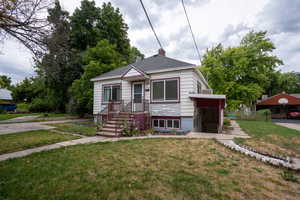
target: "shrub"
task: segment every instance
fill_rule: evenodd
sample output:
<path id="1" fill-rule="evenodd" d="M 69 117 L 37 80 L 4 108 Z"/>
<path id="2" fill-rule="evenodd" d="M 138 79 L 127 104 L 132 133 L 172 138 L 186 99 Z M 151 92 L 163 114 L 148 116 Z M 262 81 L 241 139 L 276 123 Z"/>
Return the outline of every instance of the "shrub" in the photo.
<path id="1" fill-rule="evenodd" d="M 29 111 L 30 104 L 24 103 L 19 103 L 21 104 L 17 104 L 17 107 L 16 112 L 19 113 L 28 113 Z"/>
<path id="2" fill-rule="evenodd" d="M 224 123 L 223 121 L 224 126 L 230 126 L 231 122 L 230 124 L 230 120 L 226 119 L 224 119 Z"/>
<path id="3" fill-rule="evenodd" d="M 35 98 L 32 102 L 29 107 L 29 111 L 32 112 L 47 112 L 51 110 L 51 108 L 49 102 L 45 99 L 39 98 Z"/>

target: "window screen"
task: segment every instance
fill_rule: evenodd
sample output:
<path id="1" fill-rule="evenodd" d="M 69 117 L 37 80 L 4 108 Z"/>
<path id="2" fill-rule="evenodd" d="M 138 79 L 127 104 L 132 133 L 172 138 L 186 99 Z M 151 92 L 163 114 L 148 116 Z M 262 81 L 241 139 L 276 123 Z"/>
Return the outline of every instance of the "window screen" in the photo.
<path id="1" fill-rule="evenodd" d="M 165 120 L 159 120 L 159 126 L 160 128 L 164 128 L 165 126 Z"/>
<path id="2" fill-rule="evenodd" d="M 153 82 L 153 100 L 164 100 L 164 81 L 155 81 L 157 82 Z"/>
<path id="3" fill-rule="evenodd" d="M 121 90 L 119 85 L 117 86 L 112 86 L 112 100 L 115 101 L 120 101 L 121 97 Z"/>
<path id="4" fill-rule="evenodd" d="M 173 120 L 167 120 L 167 128 L 173 128 Z"/>
<path id="5" fill-rule="evenodd" d="M 177 100 L 178 98 L 178 80 L 166 80 L 165 83 L 166 96 L 166 100 Z"/>
<path id="6" fill-rule="evenodd" d="M 103 96 L 103 100 L 104 102 L 108 102 L 110 99 L 111 87 L 109 86 L 105 86 L 104 89 Z"/>
<path id="7" fill-rule="evenodd" d="M 158 124 L 158 120 L 153 120 L 153 127 L 158 127 L 159 123 Z"/>

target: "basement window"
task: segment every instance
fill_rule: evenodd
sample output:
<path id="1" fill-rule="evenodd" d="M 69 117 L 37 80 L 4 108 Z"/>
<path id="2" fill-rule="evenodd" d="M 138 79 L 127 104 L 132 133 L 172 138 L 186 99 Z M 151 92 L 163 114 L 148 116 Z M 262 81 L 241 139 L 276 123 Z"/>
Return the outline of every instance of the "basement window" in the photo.
<path id="1" fill-rule="evenodd" d="M 153 123 L 153 128 L 160 128 L 175 129 L 179 129 L 180 127 L 180 120 L 178 119 L 154 119 L 152 125 Z"/>

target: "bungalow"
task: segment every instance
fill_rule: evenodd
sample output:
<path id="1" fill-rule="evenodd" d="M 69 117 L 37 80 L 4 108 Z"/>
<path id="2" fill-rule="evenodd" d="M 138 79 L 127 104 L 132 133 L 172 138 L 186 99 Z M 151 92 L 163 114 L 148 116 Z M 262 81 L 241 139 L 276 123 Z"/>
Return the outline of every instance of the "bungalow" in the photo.
<path id="1" fill-rule="evenodd" d="M 144 130 L 152 128 L 158 131 L 167 131 L 169 130 L 181 132 L 193 131 L 212 132 L 221 132 L 223 124 L 223 113 L 225 102 L 225 95 L 213 95 L 212 90 L 196 65 L 166 57 L 164 49 L 160 49 L 158 54 L 114 70 L 91 79 L 94 83 L 94 104 L 93 113 L 96 120 L 103 124 L 99 134 L 109 136 L 119 136 L 128 124 L 133 125 L 140 130 Z"/>

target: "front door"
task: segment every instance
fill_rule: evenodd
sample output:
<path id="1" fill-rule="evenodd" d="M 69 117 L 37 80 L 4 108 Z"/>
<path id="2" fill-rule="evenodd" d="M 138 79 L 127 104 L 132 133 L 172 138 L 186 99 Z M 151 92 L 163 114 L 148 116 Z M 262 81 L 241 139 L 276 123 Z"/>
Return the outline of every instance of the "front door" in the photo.
<path id="1" fill-rule="evenodd" d="M 132 85 L 132 104 L 133 112 L 139 112 L 143 111 L 143 105 L 144 89 L 144 83 L 142 82 L 134 82 Z"/>

